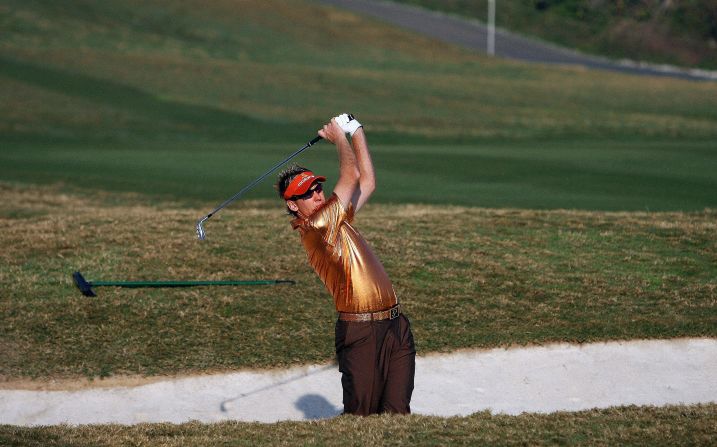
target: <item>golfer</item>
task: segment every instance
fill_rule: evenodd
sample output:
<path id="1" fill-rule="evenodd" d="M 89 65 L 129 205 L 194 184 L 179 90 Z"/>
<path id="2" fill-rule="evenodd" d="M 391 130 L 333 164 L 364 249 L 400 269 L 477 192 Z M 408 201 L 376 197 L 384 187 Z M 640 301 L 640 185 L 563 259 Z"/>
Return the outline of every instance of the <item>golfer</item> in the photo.
<path id="1" fill-rule="evenodd" d="M 293 228 L 299 231 L 309 262 L 334 298 L 338 319 L 335 329 L 335 344 L 343 390 L 344 413 L 362 415 L 381 413 L 410 414 L 410 402 L 414 384 L 415 360 L 415 348 L 409 322 L 403 313 L 392 284 L 381 263 L 362 236 L 352 225 L 353 217 L 368 200 L 375 188 L 375 176 L 365 134 L 361 124 L 350 115 L 342 114 L 332 119 L 318 131 L 319 135 L 336 146 L 339 160 L 339 178 L 331 195 L 327 200 L 322 184 L 327 179 L 299 166 L 294 166 L 280 173 L 276 186 L 289 211 L 295 218 L 291 223 Z"/>

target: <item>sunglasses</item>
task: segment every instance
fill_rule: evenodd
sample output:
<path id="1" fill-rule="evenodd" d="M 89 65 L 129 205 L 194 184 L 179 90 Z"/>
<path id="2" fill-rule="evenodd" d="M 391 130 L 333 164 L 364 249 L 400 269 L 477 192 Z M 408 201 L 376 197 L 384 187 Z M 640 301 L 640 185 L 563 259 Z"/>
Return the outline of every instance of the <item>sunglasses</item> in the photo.
<path id="1" fill-rule="evenodd" d="M 292 196 L 291 199 L 295 201 L 300 199 L 302 200 L 306 200 L 311 198 L 315 192 L 320 194 L 323 190 L 322 183 L 318 182 L 317 182 L 307 190 L 304 194 Z"/>

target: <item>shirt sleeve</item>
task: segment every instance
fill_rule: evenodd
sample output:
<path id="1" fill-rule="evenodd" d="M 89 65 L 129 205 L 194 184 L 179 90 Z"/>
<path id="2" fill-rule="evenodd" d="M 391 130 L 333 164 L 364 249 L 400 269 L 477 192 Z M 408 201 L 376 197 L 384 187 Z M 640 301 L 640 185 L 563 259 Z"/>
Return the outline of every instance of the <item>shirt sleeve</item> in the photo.
<path id="1" fill-rule="evenodd" d="M 328 201 L 309 218 L 309 225 L 321 233 L 325 241 L 330 245 L 335 246 L 338 238 L 340 225 L 345 221 L 350 222 L 353 216 L 353 208 L 350 203 L 347 211 L 336 194 L 332 194 Z"/>

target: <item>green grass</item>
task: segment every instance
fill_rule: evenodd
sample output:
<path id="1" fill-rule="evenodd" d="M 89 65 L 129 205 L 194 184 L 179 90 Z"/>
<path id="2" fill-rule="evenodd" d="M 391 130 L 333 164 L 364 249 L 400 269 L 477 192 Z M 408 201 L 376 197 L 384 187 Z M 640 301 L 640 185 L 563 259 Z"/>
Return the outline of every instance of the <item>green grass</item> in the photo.
<path id="1" fill-rule="evenodd" d="M 4 101 L 2 129 L 3 137 L 32 138 L 118 139 L 132 144 L 145 139 L 255 141 L 270 138 L 294 142 L 300 129 L 312 133 L 325 119 L 348 107 L 362 119 L 373 134 L 389 139 L 419 138 L 470 140 L 476 137 L 526 138 L 647 136 L 713 139 L 717 134 L 716 84 L 630 76 L 505 62 L 485 58 L 353 15 L 308 2 L 289 6 L 281 2 L 247 3 L 238 15 L 231 2 L 218 1 L 198 8 L 191 2 L 179 5 L 174 2 L 84 2 L 84 7 L 59 10 L 52 2 L 14 2 L 6 8 L 0 47 L 0 93 Z M 351 26 L 351 37 L 341 31 Z"/>
<path id="2" fill-rule="evenodd" d="M 473 144 L 452 144 L 437 142 L 433 145 L 372 143 L 379 185 L 373 200 L 379 203 L 415 203 L 538 209 L 651 210 L 698 210 L 717 207 L 717 176 L 717 153 L 712 140 L 688 141 L 665 139 L 642 139 L 639 144 L 629 140 L 572 139 L 566 140 L 506 142 L 492 139 Z M 180 200 L 190 203 L 222 202 L 303 144 L 298 138 L 295 145 L 278 143 L 139 143 L 132 147 L 115 143 L 33 143 L 7 147 L 0 154 L 0 179 L 43 184 L 64 184 L 66 188 L 140 193 L 161 200 Z M 337 169 L 333 147 L 323 142 L 294 160 L 327 175 L 331 185 L 337 178 Z M 252 199 L 275 198 L 271 176 L 245 197 Z"/>
<path id="3" fill-rule="evenodd" d="M 497 207 L 623 210 L 697 210 L 715 206 L 713 173 L 717 167 L 717 84 L 629 76 L 572 69 L 539 67 L 488 59 L 350 14 L 308 2 L 292 8 L 281 2 L 247 3 L 238 15 L 229 1 L 200 7 L 172 2 L 83 2 L 83 7 L 58 9 L 52 2 L 36 1 L 5 5 L 0 43 L 0 97 L 5 105 L 0 113 L 0 179 L 108 191 L 130 191 L 170 200 L 220 201 L 313 137 L 318 126 L 338 111 L 351 110 L 363 121 L 373 148 L 381 186 L 374 200 L 385 203 L 434 203 Z M 302 156 L 300 161 L 331 175 L 336 171 L 333 150 L 323 144 Z M 272 189 L 265 186 L 252 193 L 252 198 L 269 198 Z M 338 31 L 346 27 L 354 29 L 351 38 Z"/>
<path id="4" fill-rule="evenodd" d="M 329 420 L 309 422 L 284 422 L 269 424 L 227 422 L 215 424 L 188 423 L 179 425 L 165 424 L 142 424 L 134 426 L 105 425 L 72 427 L 64 426 L 28 428 L 22 427 L 0 426 L 0 443 L 9 446 L 116 446 L 123 445 L 184 446 L 222 445 L 227 446 L 273 445 L 335 445 L 348 446 L 379 445 L 494 445 L 498 446 L 611 445 L 637 446 L 680 445 L 708 446 L 713 444 L 717 429 L 717 405 L 690 406 L 675 406 L 662 408 L 642 407 L 622 407 L 573 413 L 525 414 L 518 416 L 494 415 L 484 412 L 467 417 L 442 418 L 422 416 L 373 416 L 366 418 L 346 416 Z"/>

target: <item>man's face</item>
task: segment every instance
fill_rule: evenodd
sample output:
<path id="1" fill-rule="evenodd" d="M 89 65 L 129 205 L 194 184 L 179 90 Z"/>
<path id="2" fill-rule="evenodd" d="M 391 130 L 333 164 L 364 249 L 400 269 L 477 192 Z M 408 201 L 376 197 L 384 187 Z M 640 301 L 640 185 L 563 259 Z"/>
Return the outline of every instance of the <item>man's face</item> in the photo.
<path id="1" fill-rule="evenodd" d="M 304 195 L 287 200 L 287 205 L 291 210 L 299 213 L 304 216 L 309 216 L 313 214 L 315 210 L 325 202 L 325 196 L 323 190 L 322 183 L 318 182 L 314 182 Z"/>

